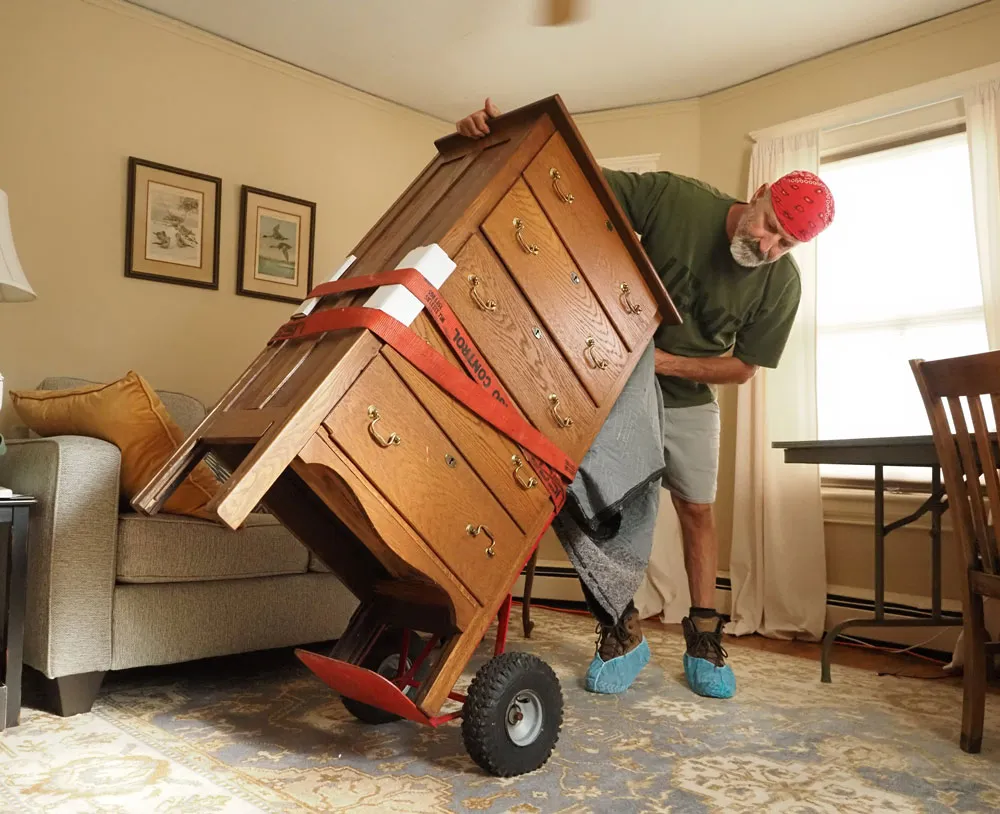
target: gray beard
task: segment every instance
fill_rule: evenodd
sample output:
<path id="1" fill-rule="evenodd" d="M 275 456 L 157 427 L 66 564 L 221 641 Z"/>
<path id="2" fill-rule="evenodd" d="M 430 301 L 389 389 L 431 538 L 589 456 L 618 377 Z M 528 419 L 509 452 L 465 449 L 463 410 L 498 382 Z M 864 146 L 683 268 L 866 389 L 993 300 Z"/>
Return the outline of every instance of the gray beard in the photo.
<path id="1" fill-rule="evenodd" d="M 740 265 L 747 268 L 755 268 L 767 262 L 765 257 L 761 252 L 759 248 L 759 243 L 746 236 L 742 236 L 737 233 L 732 240 L 730 248 L 731 254 L 734 260 Z"/>

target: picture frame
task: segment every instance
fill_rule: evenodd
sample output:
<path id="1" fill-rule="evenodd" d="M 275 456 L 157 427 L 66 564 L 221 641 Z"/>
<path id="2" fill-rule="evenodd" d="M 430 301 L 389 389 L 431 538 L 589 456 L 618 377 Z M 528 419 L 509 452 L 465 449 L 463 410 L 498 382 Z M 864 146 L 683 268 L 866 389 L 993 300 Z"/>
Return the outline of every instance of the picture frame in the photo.
<path id="1" fill-rule="evenodd" d="M 313 285 L 316 203 L 309 201 L 243 184 L 241 191 L 237 278 L 237 295 L 297 304 L 305 300 Z"/>
<path id="2" fill-rule="evenodd" d="M 125 256 L 125 277 L 135 278 L 217 290 L 219 286 L 219 242 L 221 215 L 221 178 L 132 156 L 128 161 Z"/>

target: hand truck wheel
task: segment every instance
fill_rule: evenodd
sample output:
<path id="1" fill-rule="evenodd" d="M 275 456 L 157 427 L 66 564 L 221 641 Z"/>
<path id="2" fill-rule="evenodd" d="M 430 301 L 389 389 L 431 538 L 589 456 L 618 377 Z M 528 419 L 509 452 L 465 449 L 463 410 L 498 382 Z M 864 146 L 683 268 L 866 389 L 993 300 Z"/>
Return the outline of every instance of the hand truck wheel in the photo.
<path id="1" fill-rule="evenodd" d="M 360 666 L 382 675 L 391 681 L 399 675 L 399 661 L 402 642 L 402 631 L 398 629 L 389 629 L 384 632 L 372 647 Z M 345 708 L 355 717 L 363 722 L 375 725 L 390 723 L 401 719 L 400 716 L 344 696 L 342 702 Z M 412 631 L 409 636 L 408 653 L 404 670 L 408 670 L 419 657 L 426 643 Z M 404 694 L 411 695 L 417 690 L 413 687 L 409 687 L 404 690 Z"/>
<path id="2" fill-rule="evenodd" d="M 559 737 L 563 713 L 563 700 L 559 681 L 550 667 L 534 655 L 520 652 L 507 652 L 490 659 L 476 674 L 470 686 L 464 706 L 462 727 L 463 739 L 470 757 L 484 770 L 496 776 L 513 776 L 530 772 L 542 766 L 548 760 Z"/>

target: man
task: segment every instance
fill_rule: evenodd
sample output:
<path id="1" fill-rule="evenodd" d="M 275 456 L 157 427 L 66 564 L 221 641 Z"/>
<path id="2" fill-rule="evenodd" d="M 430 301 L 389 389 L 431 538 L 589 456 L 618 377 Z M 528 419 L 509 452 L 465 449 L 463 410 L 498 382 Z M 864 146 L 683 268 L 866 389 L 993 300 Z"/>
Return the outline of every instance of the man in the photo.
<path id="1" fill-rule="evenodd" d="M 714 606 L 719 543 L 713 513 L 717 478 L 720 425 L 715 386 L 750 381 L 760 366 L 776 368 L 797 312 L 801 291 L 798 267 L 787 252 L 801 243 L 811 240 L 832 222 L 835 209 L 830 191 L 816 175 L 801 171 L 790 173 L 772 184 L 762 184 L 749 202 L 741 202 L 695 180 L 666 172 L 638 173 L 603 170 L 607 180 L 684 320 L 681 326 L 664 326 L 655 334 L 655 368 L 664 399 L 664 453 L 667 469 L 664 479 L 679 517 L 692 606 L 682 624 L 687 646 L 683 664 L 690 688 L 702 696 L 728 698 L 735 693 L 735 678 L 722 645 L 722 621 Z M 617 691 L 631 683 L 650 657 L 633 604 L 616 623 L 596 612 L 601 635 L 589 676 L 605 665 L 614 667 Z M 458 133 L 476 138 L 489 134 L 489 119 L 501 114 L 488 98 L 483 109 L 457 122 Z M 592 611 L 598 606 L 588 594 Z"/>

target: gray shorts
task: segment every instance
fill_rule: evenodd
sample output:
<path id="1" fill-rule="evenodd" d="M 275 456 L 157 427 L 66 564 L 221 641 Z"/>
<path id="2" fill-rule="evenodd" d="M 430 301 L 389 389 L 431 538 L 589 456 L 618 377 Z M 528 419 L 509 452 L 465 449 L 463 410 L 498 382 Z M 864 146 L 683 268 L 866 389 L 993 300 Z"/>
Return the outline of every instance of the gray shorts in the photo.
<path id="1" fill-rule="evenodd" d="M 706 404 L 690 407 L 666 408 L 664 412 L 664 426 L 663 441 L 666 470 L 661 485 L 679 498 L 691 503 L 707 504 L 715 502 L 717 482 L 720 434 L 720 411 L 717 401 Z"/>

